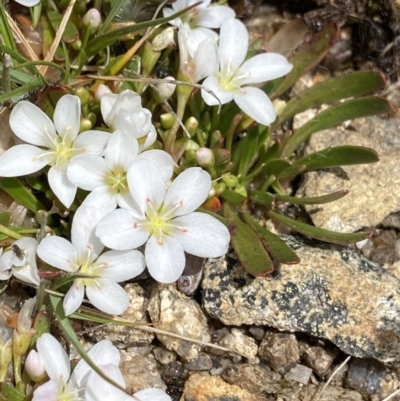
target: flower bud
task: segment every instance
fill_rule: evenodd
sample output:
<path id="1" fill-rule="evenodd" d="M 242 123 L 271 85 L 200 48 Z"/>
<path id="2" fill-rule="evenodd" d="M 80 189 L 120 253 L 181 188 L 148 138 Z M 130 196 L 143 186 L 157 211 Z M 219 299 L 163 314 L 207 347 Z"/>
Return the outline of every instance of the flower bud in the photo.
<path id="1" fill-rule="evenodd" d="M 213 148 L 221 146 L 221 142 L 222 136 L 221 132 L 218 130 L 211 132 L 210 141 L 210 147 Z"/>
<path id="2" fill-rule="evenodd" d="M 215 164 L 215 159 L 214 154 L 212 150 L 207 148 L 200 148 L 196 153 L 196 159 L 199 166 L 204 167 L 211 167 Z"/>
<path id="3" fill-rule="evenodd" d="M 165 82 L 158 83 L 156 86 L 160 93 L 160 95 L 162 95 L 164 99 L 168 100 L 172 95 L 175 91 L 176 87 L 176 85 L 167 81 L 175 81 L 175 78 L 170 76 L 165 78 Z"/>
<path id="4" fill-rule="evenodd" d="M 223 176 L 222 177 L 222 181 L 230 188 L 234 187 L 238 185 L 238 178 L 234 175 L 229 173 Z"/>
<path id="5" fill-rule="evenodd" d="M 38 382 L 42 381 L 46 376 L 46 372 L 44 366 L 43 361 L 38 352 L 34 350 L 31 350 L 28 355 L 25 362 L 25 369 L 29 376 L 33 381 Z"/>
<path id="6" fill-rule="evenodd" d="M 151 43 L 154 51 L 161 51 L 168 47 L 169 46 L 174 44 L 175 43 L 174 38 L 174 33 L 175 27 L 168 27 L 159 34 L 155 36 Z"/>
<path id="7" fill-rule="evenodd" d="M 286 106 L 287 102 L 284 101 L 279 99 L 275 99 L 273 102 L 273 105 L 275 109 L 277 115 L 280 115 L 282 113 Z"/>
<path id="8" fill-rule="evenodd" d="M 90 28 L 94 31 L 96 31 L 100 26 L 102 22 L 101 14 L 100 13 L 96 8 L 91 8 L 93 9 L 89 9 L 83 17 L 82 20 L 84 26 L 86 27 L 90 26 Z"/>
<path id="9" fill-rule="evenodd" d="M 80 132 L 82 132 L 90 130 L 93 128 L 92 122 L 87 118 L 82 118 L 80 124 Z"/>
<path id="10" fill-rule="evenodd" d="M 175 120 L 174 116 L 170 113 L 165 113 L 160 116 L 160 121 L 163 129 L 170 129 L 172 126 Z"/>
<path id="11" fill-rule="evenodd" d="M 89 91 L 85 88 L 84 87 L 80 87 L 75 90 L 76 97 L 77 96 L 78 96 L 81 102 L 82 106 L 87 104 L 90 102 L 91 98 Z"/>
<path id="12" fill-rule="evenodd" d="M 100 102 L 102 96 L 107 93 L 108 94 L 112 93 L 108 86 L 101 84 L 97 87 L 97 88 L 95 92 L 95 99 Z"/>
<path id="13" fill-rule="evenodd" d="M 188 131 L 191 137 L 195 134 L 197 129 L 199 125 L 199 123 L 197 119 L 193 117 L 189 117 L 185 122 L 185 127 Z"/>
<path id="14" fill-rule="evenodd" d="M 234 191 L 239 194 L 245 197 L 247 197 L 248 196 L 246 188 L 243 186 L 236 186 L 238 187 L 234 188 Z"/>
<path id="15" fill-rule="evenodd" d="M 185 146 L 185 151 L 195 151 L 199 150 L 200 147 L 197 142 L 196 142 L 192 140 L 188 140 Z"/>
<path id="16" fill-rule="evenodd" d="M 224 192 L 226 188 L 226 184 L 222 182 L 215 182 L 213 185 L 213 186 L 215 190 L 215 196 L 219 196 L 220 195 Z"/>
<path id="17" fill-rule="evenodd" d="M 77 51 L 81 50 L 82 46 L 82 41 L 79 39 L 75 40 L 72 44 L 72 46 L 73 50 Z"/>

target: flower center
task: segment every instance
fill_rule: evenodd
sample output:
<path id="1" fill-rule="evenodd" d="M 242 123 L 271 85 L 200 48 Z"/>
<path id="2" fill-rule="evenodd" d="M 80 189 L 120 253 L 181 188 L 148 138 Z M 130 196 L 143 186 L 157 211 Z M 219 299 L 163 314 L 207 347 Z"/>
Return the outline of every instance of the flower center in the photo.
<path id="1" fill-rule="evenodd" d="M 124 169 L 120 168 L 116 168 L 108 174 L 107 174 L 105 179 L 106 183 L 106 184 L 113 193 L 117 193 L 128 192 L 128 188 L 126 171 Z"/>
<path id="2" fill-rule="evenodd" d="M 83 401 L 83 400 L 78 394 L 78 390 L 75 388 L 69 383 L 63 383 L 59 388 L 58 394 L 57 397 L 57 401 Z"/>
<path id="3" fill-rule="evenodd" d="M 226 91 L 233 92 L 240 90 L 240 86 L 237 81 L 236 77 L 236 73 L 228 74 L 230 73 L 225 73 L 221 71 L 220 73 L 217 73 L 217 79 L 220 85 L 221 89 L 222 89 Z"/>

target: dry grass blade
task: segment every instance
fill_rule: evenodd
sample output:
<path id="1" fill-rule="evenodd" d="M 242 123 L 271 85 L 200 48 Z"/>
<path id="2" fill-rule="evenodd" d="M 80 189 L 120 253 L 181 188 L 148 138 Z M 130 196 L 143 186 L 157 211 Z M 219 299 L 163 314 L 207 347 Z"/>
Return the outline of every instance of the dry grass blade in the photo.
<path id="1" fill-rule="evenodd" d="M 336 374 L 346 365 L 351 358 L 351 356 L 348 356 L 343 363 L 336 368 L 331 375 L 321 390 L 315 397 L 313 401 L 318 401 L 319 399 L 322 395 L 325 390 L 331 382 Z"/>
<path id="2" fill-rule="evenodd" d="M 396 395 L 399 393 L 400 393 L 400 389 L 398 389 L 396 390 L 388 396 L 381 400 L 382 401 L 387 401 L 391 399 Z"/>

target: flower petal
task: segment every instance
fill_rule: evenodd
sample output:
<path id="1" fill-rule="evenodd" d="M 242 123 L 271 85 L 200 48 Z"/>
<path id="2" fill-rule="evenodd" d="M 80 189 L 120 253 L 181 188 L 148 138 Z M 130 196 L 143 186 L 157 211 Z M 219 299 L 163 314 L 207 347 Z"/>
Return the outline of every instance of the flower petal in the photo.
<path id="1" fill-rule="evenodd" d="M 58 395 L 60 387 L 60 383 L 55 380 L 49 380 L 49 381 L 41 385 L 34 391 L 32 401 L 53 401 L 57 400 Z"/>
<path id="2" fill-rule="evenodd" d="M 39 244 L 37 249 L 37 253 L 40 258 L 45 262 L 52 266 L 67 272 L 74 272 L 77 267 L 75 264 L 77 261 L 77 253 L 74 247 L 70 242 L 63 238 L 55 236 L 44 238 Z"/>
<path id="3" fill-rule="evenodd" d="M 181 230 L 174 232 L 173 236 L 180 242 L 185 252 L 197 256 L 205 258 L 215 258 L 226 254 L 229 246 L 230 239 L 230 235 L 226 226 L 213 217 L 204 213 L 195 212 L 184 216 L 175 218 L 170 222 L 182 228 Z"/>
<path id="4" fill-rule="evenodd" d="M 263 53 L 255 56 L 246 61 L 240 68 L 237 75 L 238 75 L 240 82 L 240 86 L 250 84 L 263 82 L 284 76 L 291 71 L 293 67 L 284 56 L 276 53 Z"/>
<path id="5" fill-rule="evenodd" d="M 65 207 L 69 208 L 74 200 L 77 190 L 77 186 L 70 181 L 67 176 L 66 170 L 62 167 L 52 166 L 48 173 L 48 180 L 50 187 L 54 193 L 61 202 Z"/>
<path id="6" fill-rule="evenodd" d="M 182 246 L 179 241 L 171 237 L 165 236 L 161 245 L 153 235 L 147 242 L 145 250 L 145 258 L 149 273 L 155 280 L 161 283 L 171 283 L 176 281 L 181 275 L 184 269 L 185 263 L 185 258 Z"/>
<path id="7" fill-rule="evenodd" d="M 105 148 L 110 137 L 110 133 L 94 130 L 91 130 L 80 133 L 74 142 L 74 147 L 81 150 L 83 153 L 97 155 L 102 155 Z"/>
<path id="8" fill-rule="evenodd" d="M 53 380 L 58 383 L 66 383 L 70 376 L 70 364 L 69 359 L 67 354 L 59 342 L 51 334 L 45 333 L 38 338 L 37 343 L 37 349 L 43 362 L 46 371 L 49 377 Z"/>
<path id="9" fill-rule="evenodd" d="M 110 93 L 105 93 L 101 98 L 101 105 L 100 105 L 103 118 L 106 124 L 110 126 L 113 122 L 115 115 L 110 113 L 119 95 L 118 94 Z"/>
<path id="10" fill-rule="evenodd" d="M 55 127 L 59 135 L 68 143 L 72 143 L 78 135 L 80 126 L 81 102 L 78 96 L 68 94 L 61 97 L 57 103 L 54 112 L 53 118 Z"/>
<path id="11" fill-rule="evenodd" d="M 19 101 L 11 112 L 9 122 L 11 128 L 18 137 L 28 143 L 35 145 L 54 149 L 54 141 L 56 137 L 56 132 L 53 123 L 45 113 L 36 106 L 27 101 Z"/>
<path id="12" fill-rule="evenodd" d="M 211 37 L 206 37 L 196 48 L 197 50 L 194 55 L 194 62 L 196 67 L 194 76 L 193 78 L 196 83 L 216 72 L 218 68 L 218 50 L 215 39 Z"/>
<path id="13" fill-rule="evenodd" d="M 276 118 L 276 112 L 274 107 L 272 103 L 266 94 L 261 90 L 257 88 L 251 87 L 244 87 L 240 93 L 234 93 L 234 100 L 240 109 L 245 112 L 248 116 L 252 118 L 257 122 L 266 126 L 272 123 Z"/>
<path id="14" fill-rule="evenodd" d="M 89 206 L 97 209 L 100 213 L 100 219 L 116 209 L 118 196 L 116 193 L 112 193 L 107 187 L 103 186 L 104 187 L 99 187 L 93 191 L 86 197 L 81 206 Z"/>
<path id="15" fill-rule="evenodd" d="M 38 171 L 51 162 L 53 157 L 48 151 L 46 156 L 42 156 L 47 152 L 35 146 L 22 144 L 14 146 L 9 149 L 0 156 L 0 176 L 5 177 L 17 177 L 33 173 Z"/>
<path id="16" fill-rule="evenodd" d="M 86 285 L 86 293 L 88 298 L 92 303 L 96 307 L 103 312 L 116 315 L 122 314 L 129 307 L 129 300 L 126 291 L 118 284 L 114 281 L 106 278 L 95 279 L 95 285 Z"/>
<path id="17" fill-rule="evenodd" d="M 145 213 L 150 202 L 155 211 L 157 210 L 163 202 L 166 190 L 164 181 L 161 173 L 157 166 L 145 159 L 136 159 L 128 170 L 127 177 L 128 185 L 133 198 L 138 205 L 141 211 Z"/>
<path id="18" fill-rule="evenodd" d="M 82 280 L 75 280 L 65 296 L 63 302 L 64 311 L 66 316 L 68 316 L 73 313 L 79 308 L 83 301 L 84 295 L 84 285 L 80 281 Z"/>
<path id="19" fill-rule="evenodd" d="M 106 246 L 112 249 L 123 250 L 128 250 L 136 248 L 144 244 L 149 237 L 149 233 L 144 230 L 139 226 L 137 226 L 138 221 L 133 217 L 131 213 L 126 210 L 121 209 L 117 209 L 100 220 L 96 228 L 95 234 L 99 237 L 101 242 Z"/>
<path id="20" fill-rule="evenodd" d="M 67 175 L 69 180 L 78 187 L 88 191 L 92 191 L 99 187 L 106 185 L 105 179 L 107 174 L 110 172 L 104 159 L 100 156 L 85 154 L 80 154 L 72 158 L 67 168 Z"/>
<path id="21" fill-rule="evenodd" d="M 14 267 L 13 270 L 13 275 L 18 279 L 26 283 L 31 284 L 38 286 L 40 285 L 40 280 L 37 267 L 28 264 L 22 267 Z"/>
<path id="22" fill-rule="evenodd" d="M 149 160 L 151 162 L 156 165 L 159 169 L 165 182 L 170 180 L 173 174 L 174 162 L 170 154 L 162 150 L 157 149 L 153 149 L 140 153 L 137 157 L 138 160 L 143 159 Z"/>
<path id="23" fill-rule="evenodd" d="M 122 171 L 126 172 L 128 168 L 136 157 L 139 151 L 139 147 L 137 139 L 132 135 L 130 135 L 121 131 L 115 131 L 110 137 L 105 150 L 104 154 L 107 165 L 109 169 L 115 172 L 117 168 Z"/>
<path id="24" fill-rule="evenodd" d="M 17 0 L 17 2 L 24 6 L 28 7 L 32 7 L 36 5 L 41 1 L 39 0 Z M 47 400 L 42 400 L 45 401 Z"/>
<path id="25" fill-rule="evenodd" d="M 96 266 L 103 264 L 106 265 L 98 268 L 100 277 L 110 279 L 116 282 L 120 282 L 132 279 L 142 273 L 145 268 L 145 262 L 143 254 L 137 250 L 125 251 L 116 251 L 114 250 L 106 252 L 99 257 L 96 262 Z M 95 272 L 97 269 L 95 266 L 94 268 Z"/>
<path id="26" fill-rule="evenodd" d="M 248 48 L 248 33 L 246 28 L 243 23 L 236 19 L 231 18 L 223 21 L 221 25 L 219 47 L 219 56 L 220 72 L 225 77 L 229 77 L 233 75 L 243 62 L 246 56 Z"/>
<path id="27" fill-rule="evenodd" d="M 222 90 L 218 81 L 214 76 L 210 76 L 203 82 L 201 92 L 202 97 L 206 104 L 211 106 L 215 105 L 219 105 L 219 101 L 221 104 L 225 104 L 229 102 L 233 99 L 233 92 Z M 211 95 L 210 91 L 213 93 Z"/>
<path id="28" fill-rule="evenodd" d="M 214 6 L 216 5 L 199 10 L 198 14 L 194 21 L 195 25 L 210 28 L 220 28 L 222 22 L 226 19 L 235 17 L 235 12 L 232 8 L 225 6 Z"/>
<path id="29" fill-rule="evenodd" d="M 160 214 L 168 213 L 168 217 L 181 216 L 194 211 L 207 199 L 211 186 L 211 179 L 210 174 L 198 167 L 192 167 L 179 174 L 168 189 L 165 198 L 162 210 Z"/>

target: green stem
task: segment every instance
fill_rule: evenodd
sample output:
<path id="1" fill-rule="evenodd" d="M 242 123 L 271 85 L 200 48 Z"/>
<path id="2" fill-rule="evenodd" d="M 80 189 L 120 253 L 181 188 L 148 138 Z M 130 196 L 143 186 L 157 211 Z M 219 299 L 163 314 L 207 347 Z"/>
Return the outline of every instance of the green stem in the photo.
<path id="1" fill-rule="evenodd" d="M 10 237 L 18 240 L 18 239 L 22 238 L 22 235 L 21 235 L 13 230 L 12 230 L 5 226 L 0 224 L 0 232 Z"/>

